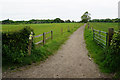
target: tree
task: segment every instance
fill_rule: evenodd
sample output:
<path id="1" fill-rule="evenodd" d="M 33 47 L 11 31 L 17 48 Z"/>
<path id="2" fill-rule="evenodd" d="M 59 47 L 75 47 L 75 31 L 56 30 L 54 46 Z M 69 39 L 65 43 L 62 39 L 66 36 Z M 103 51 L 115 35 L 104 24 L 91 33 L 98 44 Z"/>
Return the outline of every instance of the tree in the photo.
<path id="1" fill-rule="evenodd" d="M 2 24 L 13 24 L 15 22 L 12 20 L 6 19 L 8 20 L 4 20 L 3 19 Z"/>
<path id="2" fill-rule="evenodd" d="M 65 20 L 65 23 L 71 23 L 71 21 L 69 20 Z"/>
<path id="3" fill-rule="evenodd" d="M 91 13 L 86 12 L 81 16 L 82 22 L 86 23 L 91 19 L 90 14 Z"/>
<path id="4" fill-rule="evenodd" d="M 56 23 L 64 23 L 64 21 L 59 18 L 56 18 L 56 20 L 55 18 L 53 22 Z"/>
<path id="5" fill-rule="evenodd" d="M 75 23 L 74 19 L 73 21 L 72 19 L 72 23 Z"/>

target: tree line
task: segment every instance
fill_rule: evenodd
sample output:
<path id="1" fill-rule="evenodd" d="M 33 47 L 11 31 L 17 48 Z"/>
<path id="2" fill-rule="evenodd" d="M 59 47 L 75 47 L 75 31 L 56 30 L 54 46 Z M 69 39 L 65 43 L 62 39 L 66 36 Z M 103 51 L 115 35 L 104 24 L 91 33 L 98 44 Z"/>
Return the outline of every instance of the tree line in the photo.
<path id="1" fill-rule="evenodd" d="M 5 24 L 35 24 L 48 23 L 76 23 L 80 22 L 81 23 L 94 22 L 106 22 L 115 23 L 120 22 L 120 19 L 116 18 L 117 19 L 108 19 L 110 18 L 104 19 L 92 19 L 91 21 L 90 13 L 86 12 L 81 16 L 81 21 L 76 22 L 78 21 L 64 20 L 63 20 L 59 18 L 53 19 L 54 20 L 49 19 L 45 20 L 44 18 L 44 20 L 34 19 L 27 21 L 22 20 L 24 21 L 14 21 L 9 19 L 0 21 L 0 23 Z"/>
<path id="2" fill-rule="evenodd" d="M 48 19 L 47 20 L 43 19 L 45 20 L 34 19 L 27 21 L 22 20 L 24 21 L 15 21 L 7 19 L 8 20 L 2 20 L 2 24 L 34 24 L 47 23 L 75 23 L 77 21 L 66 20 L 62 20 L 59 18 L 57 18 L 52 20 Z"/>
<path id="3" fill-rule="evenodd" d="M 90 15 L 91 15 L 87 10 L 81 17 L 81 21 L 79 22 L 85 22 L 83 23 L 92 22 L 108 22 L 115 23 L 116 21 L 116 23 L 120 22 L 120 19 L 119 18 L 113 19 L 108 19 L 110 18 L 104 19 L 92 19 L 92 21 Z"/>
<path id="4" fill-rule="evenodd" d="M 109 22 L 116 23 L 120 22 L 120 19 L 116 18 L 117 19 L 112 19 L 106 18 L 108 19 L 95 19 L 88 21 L 91 22 Z"/>

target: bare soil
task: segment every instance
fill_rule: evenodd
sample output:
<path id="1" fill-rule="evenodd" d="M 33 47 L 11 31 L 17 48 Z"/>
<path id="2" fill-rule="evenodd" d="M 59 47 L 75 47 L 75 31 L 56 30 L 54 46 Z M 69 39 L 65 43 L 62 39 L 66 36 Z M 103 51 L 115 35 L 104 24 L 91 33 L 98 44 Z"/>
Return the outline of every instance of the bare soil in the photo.
<path id="1" fill-rule="evenodd" d="M 91 58 L 88 57 L 88 52 L 86 48 L 86 45 L 84 39 L 84 31 L 85 25 L 81 27 L 71 35 L 67 41 L 61 47 L 57 52 L 57 53 L 52 56 L 49 57 L 46 61 L 39 64 L 35 66 L 35 65 L 29 68 L 20 68 L 20 69 L 15 71 L 11 71 L 3 73 L 3 78 L 100 78 L 107 77 L 109 76 L 101 73 L 100 72 L 98 68 Z"/>

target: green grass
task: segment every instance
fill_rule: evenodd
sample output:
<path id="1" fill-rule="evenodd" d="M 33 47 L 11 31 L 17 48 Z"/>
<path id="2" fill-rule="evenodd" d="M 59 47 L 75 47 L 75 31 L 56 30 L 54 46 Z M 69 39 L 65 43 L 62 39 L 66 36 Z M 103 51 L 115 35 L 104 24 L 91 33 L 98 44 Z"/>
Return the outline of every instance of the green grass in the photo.
<path id="1" fill-rule="evenodd" d="M 93 58 L 95 63 L 99 65 L 100 68 L 101 62 L 104 58 L 104 54 L 102 53 L 104 53 L 104 49 L 96 44 L 97 43 L 93 41 L 93 34 L 92 30 L 88 29 L 87 28 L 86 26 L 84 33 L 84 36 L 86 44 L 87 50 L 88 48 L 89 54 L 88 55 L 92 58 Z M 100 70 L 103 72 L 106 70 L 102 69 Z"/>
<path id="2" fill-rule="evenodd" d="M 78 23 L 65 23 L 61 24 L 29 24 L 25 26 L 29 26 L 34 29 L 35 35 L 38 35 L 44 32 L 49 32 L 47 31 L 53 30 L 54 35 L 53 36 L 53 40 L 48 40 L 46 44 L 43 46 L 38 45 L 32 52 L 31 56 L 27 56 L 23 58 L 24 62 L 20 64 L 16 64 L 8 62 L 5 62 L 5 60 L 3 60 L 3 72 L 7 70 L 7 69 L 11 69 L 12 70 L 25 65 L 31 65 L 34 61 L 35 63 L 38 62 L 43 61 L 47 59 L 48 57 L 56 52 L 63 43 L 64 45 L 64 43 L 72 33 L 78 29 L 79 27 L 83 25 L 84 24 Z M 22 29 L 20 28 L 22 27 L 18 28 L 14 27 L 14 29 L 11 28 L 13 28 L 12 25 L 3 25 L 3 30 L 4 32 L 9 30 L 10 31 L 14 31 Z M 61 33 L 61 27 L 63 28 L 65 33 L 61 34 L 60 31 Z M 67 30 L 68 26 L 69 26 L 71 30 L 70 31 L 69 33 Z M 6 28 L 6 29 L 4 28 L 5 26 Z M 24 27 L 23 25 L 22 28 Z"/>
<path id="3" fill-rule="evenodd" d="M 90 27 L 94 27 L 92 28 L 94 29 L 103 31 L 108 32 L 108 28 L 114 28 L 115 31 L 118 31 L 118 23 L 90 23 Z"/>
<path id="4" fill-rule="evenodd" d="M 59 37 L 57 36 L 61 35 L 61 28 L 63 28 L 63 32 L 67 32 L 68 28 L 69 25 L 70 30 L 75 29 L 75 27 L 82 26 L 78 23 L 53 23 L 51 24 L 27 24 L 13 25 L 2 25 L 2 32 L 12 31 L 16 31 L 21 29 L 25 27 L 25 26 L 29 26 L 34 30 L 35 34 L 35 36 L 40 35 L 38 34 L 43 34 L 43 32 L 48 32 L 52 30 L 53 32 L 53 34 L 54 38 Z M 39 38 L 35 38 L 34 41 L 34 42 L 38 42 L 38 41 L 42 40 L 42 37 L 37 37 Z M 47 34 L 46 37 L 50 36 L 50 34 Z"/>
<path id="5" fill-rule="evenodd" d="M 118 66 L 119 60 L 119 55 L 115 55 L 115 53 L 111 53 L 114 51 L 112 50 L 111 52 L 111 49 L 109 47 L 103 48 L 101 46 L 97 45 L 97 44 L 93 39 L 93 34 L 92 30 L 87 28 L 87 25 L 84 32 L 84 37 L 86 44 L 87 50 L 88 48 L 89 54 L 88 54 L 92 59 L 93 57 L 94 62 L 97 64 L 100 69 L 101 72 L 108 73 L 115 73 L 117 74 L 113 77 L 116 78 L 120 78 L 120 70 L 119 68 L 115 68 L 116 66 L 117 64 Z M 114 30 L 118 30 L 117 25 L 116 23 L 90 23 L 90 28 L 91 26 L 95 29 L 104 31 L 108 32 L 107 31 L 110 26 L 110 25 L 116 29 Z M 101 28 L 101 25 L 105 25 L 103 26 Z"/>
<path id="6" fill-rule="evenodd" d="M 92 26 L 93 28 L 94 29 L 102 31 L 107 32 L 108 32 L 109 27 L 110 28 L 114 28 L 115 31 L 118 31 L 118 23 L 90 23 L 90 30 Z M 102 37 L 100 38 L 104 40 L 104 41 L 100 40 L 102 43 L 106 44 L 106 42 L 103 42 L 106 41 L 106 37 Z M 104 36 L 105 36 L 107 35 L 101 32 L 100 34 Z M 97 33 L 99 34 L 99 32 L 94 32 Z M 98 36 L 97 34 L 96 36 Z"/>

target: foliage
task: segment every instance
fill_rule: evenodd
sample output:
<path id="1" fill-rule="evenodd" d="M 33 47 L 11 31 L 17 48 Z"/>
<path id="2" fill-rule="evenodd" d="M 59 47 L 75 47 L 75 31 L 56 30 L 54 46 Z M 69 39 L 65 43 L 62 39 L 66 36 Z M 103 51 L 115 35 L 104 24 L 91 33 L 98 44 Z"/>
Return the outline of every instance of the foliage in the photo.
<path id="1" fill-rule="evenodd" d="M 53 19 L 49 20 L 51 19 L 45 19 L 47 20 L 43 19 L 42 20 L 36 19 L 32 19 L 28 21 L 23 21 L 25 20 L 21 21 L 15 21 L 7 19 L 8 20 L 4 20 L 3 19 L 2 24 L 35 24 L 48 23 L 71 23 L 71 21 L 69 20 L 64 20 L 66 21 L 59 19 L 61 18 L 55 18 L 57 19 Z M 73 21 L 74 23 L 76 22 L 74 21 Z"/>
<path id="2" fill-rule="evenodd" d="M 2 24 L 13 24 L 15 22 L 12 20 L 6 19 L 8 20 L 4 20 L 3 19 Z"/>
<path id="3" fill-rule="evenodd" d="M 97 45 L 93 40 L 93 34 L 91 30 L 86 27 L 84 35 L 87 48 L 89 52 L 89 56 L 96 62 L 94 63 L 97 63 L 101 71 L 107 73 L 115 73 L 115 77 L 114 75 L 115 78 L 120 78 L 120 67 L 119 69 L 120 63 L 120 42 L 119 44 L 120 40 L 120 34 L 118 34 L 118 33 L 114 35 L 112 40 L 111 43 L 110 47 L 106 47 L 105 49 Z"/>
<path id="4" fill-rule="evenodd" d="M 65 23 L 71 23 L 71 21 L 69 20 L 65 20 Z M 74 22 L 74 21 L 73 20 L 73 22 Z"/>
<path id="5" fill-rule="evenodd" d="M 22 63 L 23 60 L 21 59 L 24 57 L 28 54 L 28 49 L 27 51 L 28 48 L 29 36 L 31 32 L 32 31 L 34 31 L 29 27 L 25 27 L 25 28 L 19 31 L 11 32 L 3 32 L 2 35 L 2 47 L 3 55 L 2 53 L 3 58 L 7 59 L 7 61 L 10 61 L 14 63 Z"/>
<path id="6" fill-rule="evenodd" d="M 105 55 L 106 55 L 105 59 L 103 63 L 104 67 L 108 68 L 108 70 L 109 68 L 111 72 L 115 72 L 119 70 L 117 69 L 120 69 L 119 67 L 120 65 L 120 34 L 118 33 L 114 34 L 114 35 L 109 48 L 107 50 L 106 48 Z"/>
<path id="7" fill-rule="evenodd" d="M 64 23 L 64 21 L 59 18 L 57 18 L 53 20 L 53 23 Z"/>
<path id="8" fill-rule="evenodd" d="M 120 33 L 118 32 L 115 34 L 114 35 L 110 45 L 112 50 L 116 50 L 115 51 L 116 54 L 120 54 Z"/>
<path id="9" fill-rule="evenodd" d="M 81 16 L 82 22 L 86 23 L 91 19 L 90 14 L 91 13 L 86 12 Z"/>
<path id="10" fill-rule="evenodd" d="M 113 22 L 117 23 L 120 22 L 120 19 L 116 18 L 117 19 L 112 19 L 106 18 L 108 19 L 94 19 L 89 21 L 92 22 L 110 22 L 115 23 Z"/>

